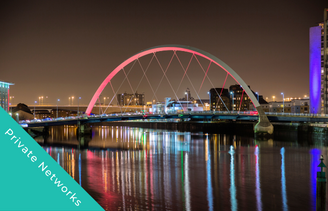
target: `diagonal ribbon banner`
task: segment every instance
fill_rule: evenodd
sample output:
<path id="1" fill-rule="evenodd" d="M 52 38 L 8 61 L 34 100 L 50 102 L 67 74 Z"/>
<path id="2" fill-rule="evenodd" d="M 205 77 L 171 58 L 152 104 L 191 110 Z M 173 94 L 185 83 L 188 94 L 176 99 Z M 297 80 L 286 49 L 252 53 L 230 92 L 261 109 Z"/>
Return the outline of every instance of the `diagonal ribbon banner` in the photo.
<path id="1" fill-rule="evenodd" d="M 73 179 L 43 148 L 9 115 L 8 115 L 4 109 L 0 107 L 0 197 L 0 210 L 31 210 L 35 211 L 40 210 L 56 210 L 60 211 L 64 210 L 101 211 L 105 210 Z"/>

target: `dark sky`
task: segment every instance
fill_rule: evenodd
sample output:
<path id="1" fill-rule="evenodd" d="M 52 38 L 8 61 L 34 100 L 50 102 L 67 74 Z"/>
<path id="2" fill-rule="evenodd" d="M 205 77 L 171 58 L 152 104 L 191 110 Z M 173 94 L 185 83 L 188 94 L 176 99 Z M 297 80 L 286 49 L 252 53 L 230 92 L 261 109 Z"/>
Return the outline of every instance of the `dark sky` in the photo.
<path id="1" fill-rule="evenodd" d="M 56 99 L 60 98 L 62 104 L 68 104 L 68 96 L 82 97 L 81 104 L 87 104 L 100 84 L 109 73 L 122 62 L 140 51 L 154 46 L 168 44 L 178 44 L 196 47 L 214 55 L 234 69 L 252 89 L 271 99 L 272 94 L 281 99 L 280 93 L 284 92 L 286 97 L 301 97 L 308 93 L 309 53 L 309 27 L 314 26 L 323 20 L 323 9 L 328 6 L 327 0 L 304 1 L 288 0 L 266 1 L 261 0 L 249 1 L 124 1 L 32 1 L 0 1 L 0 80 L 13 82 L 10 95 L 15 96 L 14 104 L 21 102 L 31 104 L 41 96 L 48 96 L 48 103 L 56 104 Z M 147 101 L 152 98 L 144 80 L 138 88 L 138 92 L 145 92 Z M 158 96 L 160 100 L 167 97 L 163 92 L 169 88 L 167 83 L 163 83 Z M 181 98 L 186 87 L 192 88 L 186 80 L 181 86 L 178 94 Z M 119 92 L 131 92 L 128 83 L 124 83 Z M 158 80 L 158 75 L 150 73 L 149 78 L 154 81 Z M 111 97 L 109 85 L 102 95 Z M 190 78 L 196 80 L 199 76 L 190 72 Z M 199 94 L 201 98 L 206 98 L 206 89 Z M 117 87 L 122 79 L 118 77 L 116 81 Z M 215 82 L 215 86 L 222 87 L 222 83 Z M 134 74 L 130 80 L 138 81 Z M 184 66 L 189 62 L 185 58 Z"/>

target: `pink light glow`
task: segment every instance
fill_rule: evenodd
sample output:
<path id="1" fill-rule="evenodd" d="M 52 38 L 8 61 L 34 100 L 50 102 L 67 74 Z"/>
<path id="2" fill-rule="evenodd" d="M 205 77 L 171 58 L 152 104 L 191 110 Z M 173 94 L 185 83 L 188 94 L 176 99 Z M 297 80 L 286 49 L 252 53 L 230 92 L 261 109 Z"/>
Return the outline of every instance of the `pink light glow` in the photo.
<path id="1" fill-rule="evenodd" d="M 105 79 L 101 84 L 95 93 L 90 102 L 87 108 L 85 113 L 89 116 L 93 108 L 93 107 L 101 93 L 106 86 L 117 73 L 132 62 L 144 56 L 158 52 L 169 51 L 179 51 L 193 54 L 204 58 L 214 63 L 225 71 L 240 85 L 247 90 L 245 90 L 248 96 L 250 97 L 254 107 L 260 106 L 256 99 L 254 95 L 248 87 L 246 83 L 241 79 L 239 75 L 235 73 L 232 69 L 223 62 L 209 53 L 202 51 L 198 49 L 185 46 L 175 45 L 177 46 L 160 46 L 145 50 L 141 52 L 134 55 L 126 60 L 114 69 Z M 233 72 L 232 75 L 226 68 L 222 67 L 225 66 Z M 238 77 L 239 81 L 235 78 Z M 222 65 L 217 62 L 219 61 Z M 236 77 L 232 76 L 235 75 Z"/>

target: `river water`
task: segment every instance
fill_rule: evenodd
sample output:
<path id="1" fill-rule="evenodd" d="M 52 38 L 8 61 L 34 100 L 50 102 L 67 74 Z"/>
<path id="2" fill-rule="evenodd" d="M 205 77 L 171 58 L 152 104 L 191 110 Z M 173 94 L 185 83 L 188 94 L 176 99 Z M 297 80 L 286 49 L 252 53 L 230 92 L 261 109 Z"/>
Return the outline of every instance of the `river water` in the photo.
<path id="1" fill-rule="evenodd" d="M 321 153 L 327 160 L 327 144 L 320 142 L 305 143 L 290 136 L 288 141 L 272 140 L 257 140 L 253 138 L 232 135 L 196 133 L 127 127 L 123 126 L 94 126 L 92 128 L 92 137 L 76 138 L 76 127 L 68 126 L 50 127 L 50 136 L 46 138 L 40 137 L 34 138 L 105 210 L 275 210 L 315 210 L 316 204 L 316 172 L 320 170 L 318 166 Z"/>

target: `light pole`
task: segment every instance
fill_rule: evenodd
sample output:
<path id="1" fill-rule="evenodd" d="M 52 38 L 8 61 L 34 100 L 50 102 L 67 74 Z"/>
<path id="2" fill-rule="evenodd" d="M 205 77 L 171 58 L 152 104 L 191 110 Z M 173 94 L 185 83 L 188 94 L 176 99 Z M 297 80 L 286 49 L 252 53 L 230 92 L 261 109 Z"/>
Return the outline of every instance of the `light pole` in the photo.
<path id="1" fill-rule="evenodd" d="M 231 91 L 230 93 L 232 96 L 232 111 L 234 111 L 234 92 Z"/>
<path id="2" fill-rule="evenodd" d="M 188 98 L 188 92 L 185 92 L 185 93 L 187 96 L 186 101 L 187 99 L 187 112 L 188 110 L 188 100 L 189 96 Z"/>
<path id="3" fill-rule="evenodd" d="M 79 113 L 79 99 L 81 99 L 81 97 L 78 97 L 78 118 L 80 116 Z"/>
<path id="4" fill-rule="evenodd" d="M 256 92 L 257 98 L 258 103 L 260 103 L 259 100 L 259 96 L 258 92 Z M 255 105 L 254 107 L 255 111 L 256 111 Z"/>
<path id="5" fill-rule="evenodd" d="M 19 124 L 19 114 L 17 110 L 16 115 L 16 119 Z"/>
<path id="6" fill-rule="evenodd" d="M 72 105 L 74 105 L 73 100 L 74 100 L 74 96 L 72 96 Z"/>
<path id="7" fill-rule="evenodd" d="M 69 107 L 70 105 L 70 101 L 71 97 L 69 97 Z"/>
<path id="8" fill-rule="evenodd" d="M 256 92 L 257 98 L 258 103 L 259 101 L 259 96 L 258 92 Z"/>
<path id="9" fill-rule="evenodd" d="M 34 115 L 34 120 L 35 118 L 35 106 L 37 102 L 36 100 L 34 103 L 34 113 L 33 111 Z"/>
<path id="10" fill-rule="evenodd" d="M 212 107 L 211 102 L 211 96 L 210 92 L 207 92 L 207 93 L 209 96 L 209 110 L 211 110 L 211 105 Z"/>
<path id="11" fill-rule="evenodd" d="M 58 103 L 60 100 L 61 99 L 57 99 L 57 105 L 56 118 L 58 118 Z"/>
<path id="12" fill-rule="evenodd" d="M 274 102 L 275 97 L 276 96 L 272 96 Z"/>
<path id="13" fill-rule="evenodd" d="M 283 95 L 283 114 L 284 112 L 284 93 L 282 91 L 281 95 Z"/>

